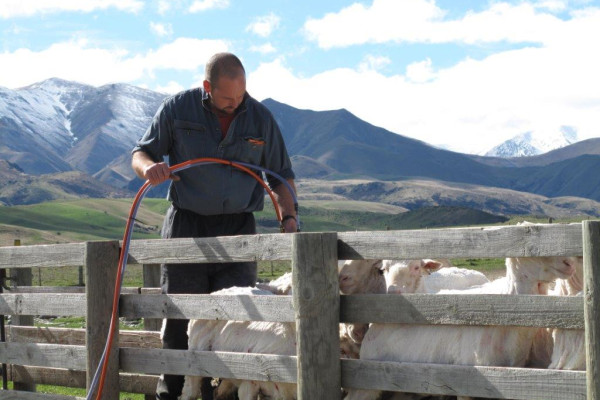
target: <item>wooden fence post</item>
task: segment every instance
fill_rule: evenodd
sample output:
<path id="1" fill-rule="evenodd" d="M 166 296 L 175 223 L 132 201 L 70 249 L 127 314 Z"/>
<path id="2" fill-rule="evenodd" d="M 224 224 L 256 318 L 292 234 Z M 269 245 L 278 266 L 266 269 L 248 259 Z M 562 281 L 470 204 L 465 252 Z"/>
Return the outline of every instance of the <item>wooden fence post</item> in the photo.
<path id="1" fill-rule="evenodd" d="M 596 399 L 600 398 L 600 371 L 598 363 L 600 362 L 600 348 L 599 344 L 600 336 L 600 221 L 583 221 L 582 227 L 583 231 L 584 298 L 585 336 L 587 391 L 587 399 Z"/>
<path id="2" fill-rule="evenodd" d="M 11 270 L 11 274 L 12 282 L 17 286 L 32 286 L 32 281 L 33 277 L 31 268 L 16 268 Z M 20 326 L 34 326 L 34 316 L 30 315 L 13 315 L 11 318 L 11 325 Z M 14 390 L 34 392 L 36 391 L 36 385 L 32 383 L 21 382 L 15 381 L 13 386 Z M 14 246 L 20 246 L 21 244 L 20 239 L 14 239 Z M 12 369 L 17 369 L 22 368 L 21 366 L 12 365 Z"/>
<path id="3" fill-rule="evenodd" d="M 337 233 L 298 233 L 293 235 L 292 246 L 293 300 L 295 314 L 296 327 L 298 378 L 298 400 L 321 399 L 341 399 L 341 369 L 339 351 L 339 307 L 340 303 L 337 264 Z"/>
<path id="4" fill-rule="evenodd" d="M 105 242 L 86 242 L 84 261 L 85 261 L 86 279 L 85 283 L 87 299 L 86 328 L 87 370 L 87 390 L 91 387 L 92 380 L 97 369 L 107 340 L 110 324 L 113 302 L 115 279 L 118 271 L 119 241 L 107 241 Z M 103 399 L 114 400 L 119 399 L 119 375 L 118 342 L 119 330 L 117 325 L 114 336 L 103 391 Z"/>

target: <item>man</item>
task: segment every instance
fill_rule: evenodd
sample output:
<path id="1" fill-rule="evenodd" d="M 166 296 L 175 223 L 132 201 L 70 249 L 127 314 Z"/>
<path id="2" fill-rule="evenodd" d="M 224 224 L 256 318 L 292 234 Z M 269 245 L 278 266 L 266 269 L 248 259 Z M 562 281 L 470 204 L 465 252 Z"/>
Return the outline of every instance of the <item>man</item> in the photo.
<path id="1" fill-rule="evenodd" d="M 162 238 L 207 237 L 256 233 L 253 212 L 263 209 L 264 189 L 251 176 L 230 166 L 211 164 L 192 167 L 173 176 L 163 158 L 167 154 L 171 165 L 202 157 L 213 157 L 259 165 L 278 174 L 287 180 L 295 191 L 293 170 L 279 128 L 270 112 L 246 92 L 245 70 L 239 59 L 231 53 L 217 53 L 206 64 L 204 87 L 184 91 L 166 99 L 158 110 L 151 125 L 133 150 L 132 167 L 138 176 L 154 185 L 172 178 L 168 197 L 172 204 L 166 214 L 162 232 Z M 245 263 L 211 264 L 163 264 L 161 270 L 161 284 L 163 293 L 208 293 L 232 286 L 254 286 L 257 278 L 256 262 Z M 285 232 L 297 232 L 297 222 L 293 199 L 286 186 L 268 175 L 268 182 L 284 217 L 283 226 Z M 171 349 L 187 349 L 187 320 L 166 320 L 162 348 Z M 180 376 L 162 375 L 157 386 L 156 399 L 176 399 L 181 393 L 184 378 Z M 203 380 L 202 399 L 212 399 L 210 381 Z"/>

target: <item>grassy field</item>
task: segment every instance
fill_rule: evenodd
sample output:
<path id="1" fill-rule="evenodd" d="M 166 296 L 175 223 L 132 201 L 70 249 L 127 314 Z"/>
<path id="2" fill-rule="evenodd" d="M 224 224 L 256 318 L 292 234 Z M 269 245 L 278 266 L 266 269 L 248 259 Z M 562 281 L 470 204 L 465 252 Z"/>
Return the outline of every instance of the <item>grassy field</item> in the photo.
<path id="1" fill-rule="evenodd" d="M 19 239 L 22 245 L 75 242 L 90 240 L 117 240 L 122 238 L 132 199 L 81 199 L 77 200 L 49 202 L 24 206 L 0 207 L 0 246 L 13 245 L 15 239 Z M 398 207 L 377 203 L 345 201 L 311 201 L 301 202 L 299 215 L 303 232 L 403 229 L 415 229 L 448 226 L 460 226 L 493 225 L 474 211 L 468 213 L 456 220 L 457 211 L 440 208 L 435 208 L 397 214 Z M 134 239 L 158 238 L 164 215 L 169 203 L 163 199 L 148 198 L 143 200 L 137 215 L 133 235 Z M 278 224 L 272 204 L 266 200 L 264 210 L 255 214 L 257 219 L 259 232 L 264 233 L 278 232 Z M 503 224 L 512 224 L 524 219 L 534 222 L 547 222 L 547 218 L 517 216 L 512 218 Z M 582 219 L 574 219 L 555 222 L 578 222 Z"/>
<path id="2" fill-rule="evenodd" d="M 84 199 L 79 200 L 56 202 L 50 202 L 24 206 L 0 207 L 0 245 L 12 245 L 14 239 L 20 239 L 22 245 L 50 243 L 79 242 L 89 240 L 121 239 L 123 234 L 131 203 L 131 199 Z M 159 237 L 159 231 L 165 211 L 168 205 L 167 200 L 153 199 L 146 199 L 138 212 L 133 234 L 133 239 L 155 238 Z"/>
<path id="3" fill-rule="evenodd" d="M 62 387 L 47 385 L 36 385 L 36 392 L 40 393 L 49 394 L 53 394 L 69 396 L 73 396 L 85 398 L 86 397 L 86 393 L 85 389 L 76 388 Z M 119 400 L 144 400 L 144 394 L 138 394 L 128 393 L 122 392 L 119 397 Z M 13 389 L 13 384 L 10 380 L 7 385 L 8 389 L 11 390 Z"/>

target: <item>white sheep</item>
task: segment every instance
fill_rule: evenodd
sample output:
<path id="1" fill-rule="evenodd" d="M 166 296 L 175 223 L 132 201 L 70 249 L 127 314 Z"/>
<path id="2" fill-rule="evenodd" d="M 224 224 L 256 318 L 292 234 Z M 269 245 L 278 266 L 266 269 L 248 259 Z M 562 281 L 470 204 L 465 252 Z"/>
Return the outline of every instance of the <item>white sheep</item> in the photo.
<path id="1" fill-rule="evenodd" d="M 386 292 L 395 294 L 410 293 L 435 293 L 443 289 L 462 289 L 482 284 L 489 281 L 484 274 L 472 270 L 459 268 L 452 266 L 449 260 L 416 259 L 418 260 L 357 260 L 347 261 L 338 265 L 340 290 L 342 294 L 375 293 L 381 294 Z M 361 343 L 368 328 L 369 324 L 350 324 L 345 333 L 347 337 L 341 336 L 341 339 L 349 338 L 357 344 Z"/>
<path id="2" fill-rule="evenodd" d="M 267 282 L 257 282 L 256 287 L 260 289 L 269 291 L 277 295 L 292 295 L 292 272 L 287 272 L 278 278 L 274 280 Z"/>
<path id="3" fill-rule="evenodd" d="M 454 267 L 446 260 L 440 260 L 422 259 L 420 260 L 383 260 L 382 265 L 383 275 L 386 281 L 387 293 L 391 294 L 414 293 L 436 293 L 444 289 L 464 289 L 483 284 L 489 281 L 485 275 L 478 271 L 467 269 Z"/>
<path id="4" fill-rule="evenodd" d="M 231 321 L 191 320 L 188 326 L 188 346 L 190 350 L 207 351 L 220 351 L 288 355 L 296 355 L 295 323 L 252 321 Z M 380 269 L 381 261 L 348 261 L 339 265 L 340 279 L 340 291 L 344 294 L 375 293 L 385 293 L 385 283 Z M 246 381 L 231 379 L 223 379 L 215 392 L 216 398 L 229 396 L 236 391 L 240 400 L 255 400 L 258 394 L 272 399 L 292 400 L 296 398 L 296 384 L 258 381 Z M 358 344 L 349 339 L 349 332 L 355 327 L 340 325 L 340 351 L 342 357 L 358 357 Z M 186 376 L 181 398 L 185 400 L 197 398 L 202 377 Z M 273 295 L 273 291 L 254 288 L 239 288 L 235 287 L 212 293 L 214 295 Z M 266 284 L 269 288 L 282 287 L 277 284 Z"/>
<path id="5" fill-rule="evenodd" d="M 272 333 L 274 329 L 268 330 L 257 335 L 245 335 L 247 329 L 248 333 L 267 328 L 273 328 L 264 324 L 271 324 L 267 322 L 251 322 L 208 320 L 199 320 L 190 320 L 188 327 L 188 350 L 215 351 L 219 350 L 244 352 L 256 342 L 268 337 L 273 338 Z M 180 400 L 191 400 L 199 397 L 202 377 L 198 376 L 185 376 L 184 384 Z M 214 295 L 274 295 L 270 291 L 247 287 L 232 287 L 211 293 Z M 231 391 L 236 390 L 240 380 L 227 380 L 223 382 L 220 395 L 224 397 L 226 388 Z M 230 338 L 230 342 L 226 344 L 227 349 L 222 349 L 223 334 Z M 271 354 L 288 354 L 284 349 L 276 349 L 281 352 Z M 274 340 L 276 345 L 282 342 Z"/>
<path id="6" fill-rule="evenodd" d="M 363 341 L 359 358 L 368 360 L 488 366 L 500 366 L 521 367 L 526 364 L 537 328 L 498 326 L 454 326 L 379 324 L 373 323 L 370 327 Z M 470 294 L 540 294 L 540 287 L 558 278 L 567 278 L 575 271 L 575 262 L 573 258 L 561 257 L 537 257 L 533 258 L 506 258 L 506 276 L 473 288 L 462 290 L 444 290 L 439 293 Z M 346 400 L 375 400 L 381 392 L 366 390 L 355 391 L 351 389 Z"/>
<path id="7" fill-rule="evenodd" d="M 382 260 L 349 260 L 342 262 L 341 260 L 338 264 L 338 272 L 340 293 L 349 295 L 350 294 L 370 293 L 375 294 L 382 294 L 386 293 L 386 286 L 382 268 Z"/>
<path id="8" fill-rule="evenodd" d="M 340 293 L 345 295 L 368 294 L 386 294 L 386 288 L 385 280 L 383 276 L 382 260 L 347 260 L 338 262 L 338 272 Z M 355 345 L 360 345 L 370 325 L 366 323 L 355 323 L 353 324 L 341 324 L 345 326 L 340 331 L 340 340 L 342 345 L 347 345 L 354 348 L 349 342 L 354 342 Z M 349 354 L 344 355 L 349 356 Z"/>
<path id="9" fill-rule="evenodd" d="M 360 346 L 365 334 L 366 334 L 366 329 L 361 333 L 357 333 L 357 329 L 355 325 L 351 324 L 340 323 L 339 329 L 340 343 L 340 357 L 348 359 L 359 359 Z M 368 325 L 366 327 L 368 330 Z"/>
<path id="10" fill-rule="evenodd" d="M 385 283 L 382 277 L 381 264 L 381 260 L 340 260 L 338 263 L 338 271 L 340 291 L 343 294 L 370 293 L 385 293 Z M 261 282 L 256 284 L 257 288 L 268 291 L 278 295 L 290 295 L 292 292 L 292 273 L 288 272 L 280 277 L 269 282 Z"/>
<path id="11" fill-rule="evenodd" d="M 551 369 L 576 370 L 586 370 L 585 341 L 585 330 L 554 329 L 552 333 L 553 350 L 551 356 L 551 361 L 547 368 Z M 567 279 L 561 279 L 557 280 L 556 287 L 548 294 L 560 296 L 583 296 L 583 270 L 582 257 L 577 257 L 577 261 L 575 273 Z"/>

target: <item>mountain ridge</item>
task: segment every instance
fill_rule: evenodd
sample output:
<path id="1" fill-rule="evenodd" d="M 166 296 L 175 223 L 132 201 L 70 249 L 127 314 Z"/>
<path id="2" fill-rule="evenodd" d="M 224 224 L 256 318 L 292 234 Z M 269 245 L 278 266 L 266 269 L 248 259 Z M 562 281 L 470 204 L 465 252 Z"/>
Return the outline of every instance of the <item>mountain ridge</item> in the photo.
<path id="1" fill-rule="evenodd" d="M 271 111 L 280 126 L 298 178 L 334 180 L 360 178 L 376 181 L 406 182 L 424 180 L 511 190 L 542 195 L 548 197 L 577 197 L 600 201 L 600 181 L 596 172 L 600 166 L 600 138 L 589 139 L 538 156 L 511 158 L 485 157 L 439 149 L 422 141 L 396 134 L 362 120 L 345 109 L 323 111 L 301 110 L 272 99 L 265 99 L 262 103 Z M 167 95 L 125 84 L 113 84 L 95 87 L 57 79 L 52 79 L 17 90 L 0 88 L 0 158 L 18 166 L 22 173 L 35 176 L 76 171 L 83 173 L 81 180 L 103 186 L 97 193 L 109 193 L 107 186 L 114 188 L 114 193 L 131 194 L 142 184 L 130 168 L 130 152 L 136 140 L 146 131 L 157 108 Z M 164 195 L 166 185 L 155 191 L 156 195 Z M 0 185 L 6 192 L 8 184 Z"/>

